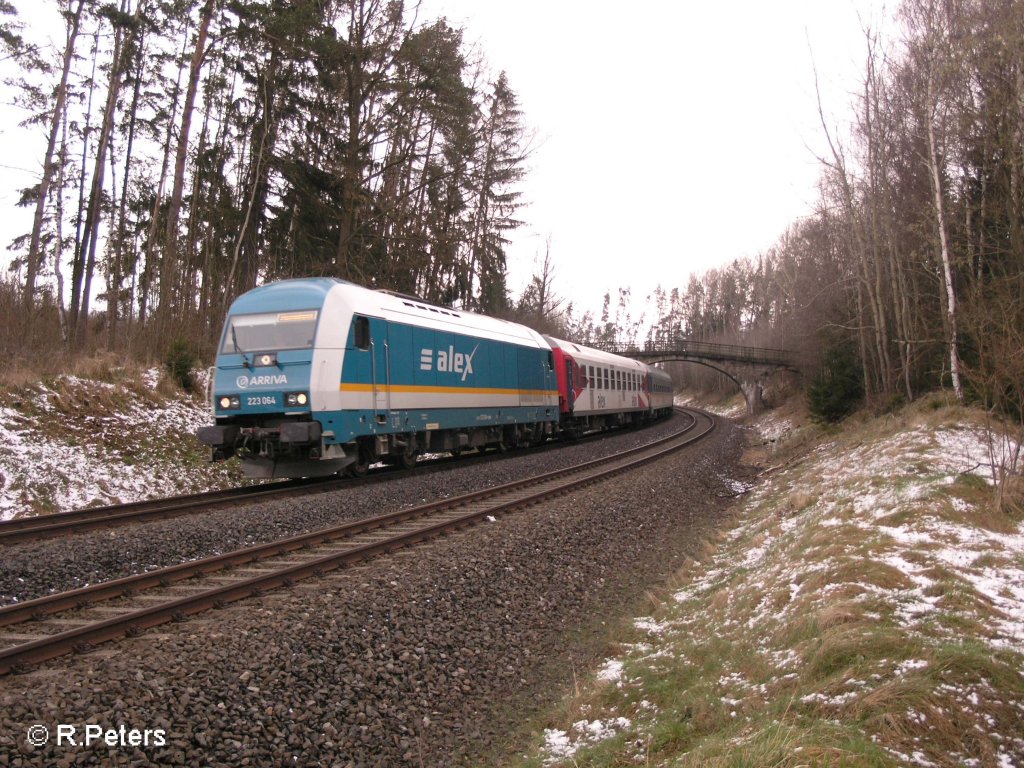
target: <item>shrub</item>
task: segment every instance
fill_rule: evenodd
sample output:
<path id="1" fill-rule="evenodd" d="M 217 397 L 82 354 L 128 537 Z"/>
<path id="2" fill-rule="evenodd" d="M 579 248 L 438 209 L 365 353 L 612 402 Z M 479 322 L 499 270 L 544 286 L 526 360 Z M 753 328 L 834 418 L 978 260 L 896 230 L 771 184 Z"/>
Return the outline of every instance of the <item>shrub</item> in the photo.
<path id="1" fill-rule="evenodd" d="M 839 342 L 825 348 L 821 369 L 810 385 L 808 391 L 808 405 L 812 417 L 821 422 L 838 422 L 851 413 L 859 404 L 863 396 L 862 367 L 853 345 L 847 342 Z"/>
<path id="2" fill-rule="evenodd" d="M 172 342 L 164 360 L 164 367 L 171 379 L 187 392 L 193 392 L 195 385 L 195 379 L 192 373 L 198 363 L 198 356 L 194 348 L 188 341 L 179 338 Z"/>

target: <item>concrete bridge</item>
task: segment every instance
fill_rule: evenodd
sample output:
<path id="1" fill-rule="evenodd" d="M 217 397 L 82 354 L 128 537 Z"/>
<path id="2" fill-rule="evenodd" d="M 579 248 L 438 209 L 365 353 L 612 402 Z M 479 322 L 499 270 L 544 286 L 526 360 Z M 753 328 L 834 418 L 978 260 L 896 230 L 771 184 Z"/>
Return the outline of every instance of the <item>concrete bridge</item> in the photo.
<path id="1" fill-rule="evenodd" d="M 796 355 L 786 350 L 711 343 L 681 339 L 675 341 L 650 344 L 640 346 L 621 343 L 595 343 L 597 348 L 650 363 L 680 361 L 701 364 L 719 371 L 731 379 L 739 386 L 745 397 L 749 414 L 756 414 L 764 409 L 763 392 L 765 382 L 773 375 L 782 371 L 798 372 Z"/>

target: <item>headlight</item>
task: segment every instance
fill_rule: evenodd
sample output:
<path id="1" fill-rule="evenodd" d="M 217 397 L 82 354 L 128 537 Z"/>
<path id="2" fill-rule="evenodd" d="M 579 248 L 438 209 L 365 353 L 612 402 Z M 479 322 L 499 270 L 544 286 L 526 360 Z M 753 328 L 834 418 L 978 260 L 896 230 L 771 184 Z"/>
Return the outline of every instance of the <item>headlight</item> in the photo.
<path id="1" fill-rule="evenodd" d="M 277 366 L 277 356 L 273 353 L 263 353 L 255 356 L 255 367 L 262 367 Z"/>
<path id="2" fill-rule="evenodd" d="M 304 392 L 299 392 L 295 393 L 285 393 L 285 403 L 286 407 L 305 407 L 308 403 L 308 395 Z"/>
<path id="3" fill-rule="evenodd" d="M 226 410 L 233 410 L 240 409 L 240 397 L 236 395 L 234 396 L 229 396 L 225 395 L 218 398 L 218 403 L 221 409 Z"/>

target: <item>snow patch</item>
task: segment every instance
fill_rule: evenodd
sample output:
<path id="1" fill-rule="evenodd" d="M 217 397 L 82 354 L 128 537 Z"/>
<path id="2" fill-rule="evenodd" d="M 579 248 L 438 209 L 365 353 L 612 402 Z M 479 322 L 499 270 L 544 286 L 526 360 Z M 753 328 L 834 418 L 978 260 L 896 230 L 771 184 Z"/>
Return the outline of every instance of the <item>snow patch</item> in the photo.
<path id="1" fill-rule="evenodd" d="M 607 720 L 580 720 L 573 724 L 568 731 L 553 729 L 545 729 L 544 734 L 546 754 L 545 765 L 551 765 L 574 755 L 582 748 L 610 738 L 632 726 L 631 721 L 623 717 L 617 717 Z"/>
<path id="2" fill-rule="evenodd" d="M 184 395 L 166 400 L 105 382 L 87 380 L 72 376 L 59 376 L 52 385 L 61 391 L 39 383 L 20 399 L 21 405 L 0 408 L 0 519 L 4 520 L 38 511 L 60 512 L 91 506 L 112 504 L 198 491 L 225 484 L 228 470 L 183 461 L 180 449 L 199 449 L 194 436 L 199 427 L 210 423 L 209 408 Z M 141 384 L 152 391 L 161 379 L 157 368 L 142 373 Z M 117 409 L 93 407 L 88 403 L 103 396 L 125 401 Z M 64 411 L 58 410 L 57 403 L 64 403 Z"/>
<path id="3" fill-rule="evenodd" d="M 621 680 L 623 672 L 623 661 L 616 659 L 608 659 L 597 673 L 597 679 L 606 682 L 613 682 L 617 683 Z"/>

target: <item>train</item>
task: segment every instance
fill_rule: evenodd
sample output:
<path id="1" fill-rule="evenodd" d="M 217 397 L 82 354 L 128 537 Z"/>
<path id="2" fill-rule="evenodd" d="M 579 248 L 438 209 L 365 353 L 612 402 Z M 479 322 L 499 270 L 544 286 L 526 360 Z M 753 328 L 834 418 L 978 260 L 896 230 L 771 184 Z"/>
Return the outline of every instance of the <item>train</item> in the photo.
<path id="1" fill-rule="evenodd" d="M 673 385 L 666 371 L 637 361 L 542 334 L 522 324 L 431 304 L 413 296 L 365 287 L 337 278 L 303 278 L 266 283 L 237 297 L 228 310 L 209 384 L 213 424 L 197 429 L 198 440 L 209 448 L 212 462 L 238 456 L 247 478 L 296 478 L 337 474 L 362 475 L 377 461 L 411 468 L 421 454 L 526 447 L 554 439 L 572 440 L 591 431 L 643 424 L 671 413 Z"/>

